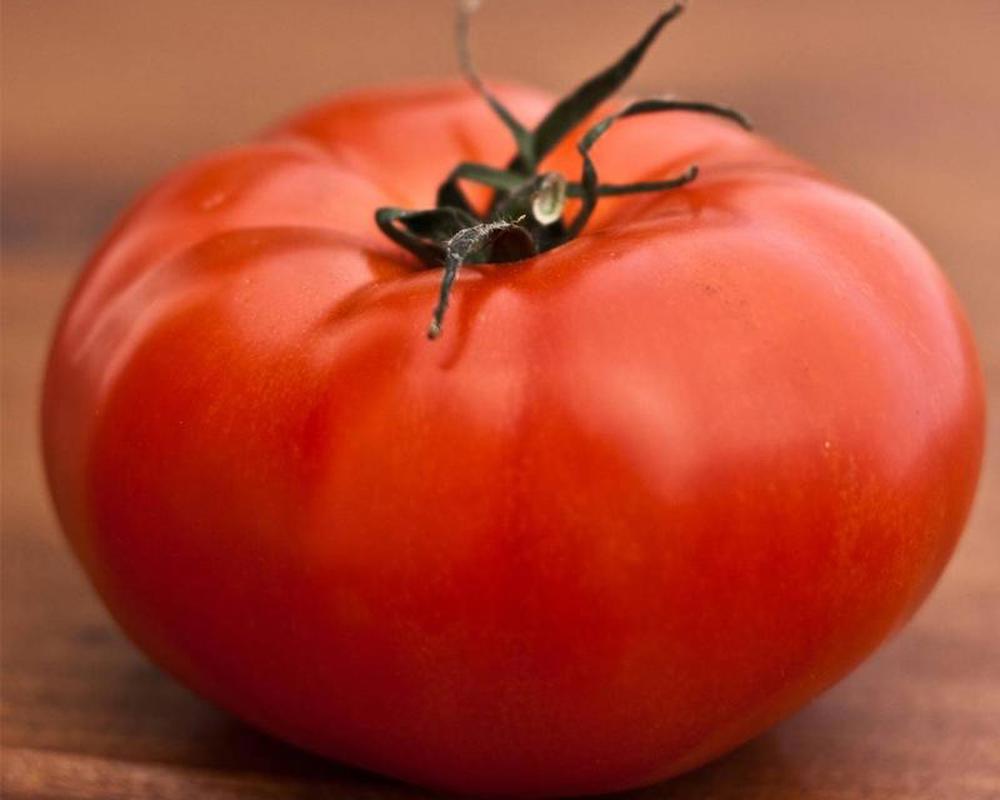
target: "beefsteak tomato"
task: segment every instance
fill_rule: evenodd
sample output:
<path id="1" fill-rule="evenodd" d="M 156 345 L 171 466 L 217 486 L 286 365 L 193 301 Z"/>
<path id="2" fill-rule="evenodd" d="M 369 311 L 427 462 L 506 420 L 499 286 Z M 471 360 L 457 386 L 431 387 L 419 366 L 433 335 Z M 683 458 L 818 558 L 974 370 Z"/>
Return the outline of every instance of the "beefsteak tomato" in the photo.
<path id="1" fill-rule="evenodd" d="M 560 141 L 528 170 L 511 159 L 510 127 L 483 101 L 475 81 L 363 90 L 333 99 L 278 126 L 254 142 L 205 157 L 163 180 L 128 212 L 90 262 L 66 306 L 51 353 L 44 393 L 44 458 L 58 514 L 74 548 L 113 616 L 140 648 L 189 687 L 264 730 L 326 756 L 437 788 L 504 795 L 593 793 L 649 783 L 694 767 L 745 741 L 841 678 L 910 615 L 938 577 L 960 533 L 976 484 L 983 442 L 983 390 L 970 334 L 954 295 L 925 249 L 885 212 L 754 134 L 698 108 L 625 120 L 593 152 L 602 176 L 635 187 L 681 175 L 696 161 L 700 175 L 668 191 L 604 195 L 577 236 L 558 219 L 559 242 L 515 263 L 476 263 L 457 274 L 448 320 L 435 343 L 423 337 L 442 275 L 380 235 L 374 209 L 433 205 L 443 175 L 472 157 L 506 174 L 578 174 L 583 150 Z M 505 84 L 487 97 L 537 133 L 553 100 L 542 92 Z M 426 231 L 413 216 L 395 234 L 445 254 L 454 237 L 432 213 Z M 466 208 L 481 214 L 498 200 L 472 186 Z M 569 189 L 567 212 L 587 203 L 587 174 Z M 589 123 L 620 107 L 604 101 Z"/>

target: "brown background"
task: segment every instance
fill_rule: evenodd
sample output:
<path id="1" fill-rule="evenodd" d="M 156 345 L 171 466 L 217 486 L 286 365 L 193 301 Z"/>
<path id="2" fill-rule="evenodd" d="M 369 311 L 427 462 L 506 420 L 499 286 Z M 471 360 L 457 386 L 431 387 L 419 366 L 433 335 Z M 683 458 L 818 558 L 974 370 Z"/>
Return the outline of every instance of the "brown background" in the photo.
<path id="1" fill-rule="evenodd" d="M 299 105 L 346 86 L 453 72 L 451 4 L 445 0 L 338 2 L 334 0 L 77 0 L 3 0 L 3 652 L 2 719 L 4 797 L 219 798 L 423 796 L 417 791 L 322 762 L 255 733 L 197 699 L 158 672 L 122 638 L 98 603 L 62 543 L 42 486 L 36 443 L 36 412 L 40 367 L 55 312 L 76 268 L 119 208 L 147 181 L 200 150 L 239 140 Z M 977 334 L 994 410 L 1000 397 L 1000 6 L 997 0 L 698 1 L 652 53 L 630 88 L 729 102 L 751 114 L 760 129 L 892 209 L 932 247 L 963 299 Z M 842 684 L 782 725 L 711 767 L 635 795 L 652 798 L 984 798 L 1000 794 L 1000 469 L 995 424 L 981 489 L 965 539 L 936 592 L 908 628 Z M 492 0 L 477 20 L 474 44 L 482 69 L 561 89 L 619 52 L 661 7 L 655 2 Z"/>

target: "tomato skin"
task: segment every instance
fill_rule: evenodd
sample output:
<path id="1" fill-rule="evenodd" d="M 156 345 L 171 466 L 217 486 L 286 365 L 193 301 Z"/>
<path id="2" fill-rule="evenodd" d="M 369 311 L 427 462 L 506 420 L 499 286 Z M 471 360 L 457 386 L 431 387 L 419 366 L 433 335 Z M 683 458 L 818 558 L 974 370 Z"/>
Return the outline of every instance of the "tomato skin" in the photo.
<path id="1" fill-rule="evenodd" d="M 434 787 L 478 794 L 537 796 L 611 791 L 650 783 L 704 763 L 766 728 L 839 679 L 909 617 L 938 577 L 960 534 L 976 485 L 984 438 L 983 388 L 970 335 L 953 294 L 925 250 L 888 215 L 760 139 L 712 118 L 677 113 L 625 122 L 594 153 L 603 177 L 618 182 L 669 175 L 697 160 L 702 177 L 676 192 L 603 201 L 584 236 L 526 262 L 463 270 L 441 341 L 423 338 L 440 279 L 380 238 L 371 217 L 377 205 L 429 206 L 438 180 L 463 158 L 503 164 L 511 152 L 507 134 L 468 89 L 451 84 L 353 94 L 306 113 L 252 144 L 209 157 L 168 177 L 129 213 L 90 263 L 63 316 L 50 357 L 43 408 L 45 462 L 60 521 L 99 592 L 122 627 L 153 659 L 198 692 L 259 727 L 326 756 Z M 540 118 L 550 98 L 507 86 L 502 99 L 528 122 Z M 549 166 L 575 176 L 579 163 L 569 145 L 552 155 Z"/>

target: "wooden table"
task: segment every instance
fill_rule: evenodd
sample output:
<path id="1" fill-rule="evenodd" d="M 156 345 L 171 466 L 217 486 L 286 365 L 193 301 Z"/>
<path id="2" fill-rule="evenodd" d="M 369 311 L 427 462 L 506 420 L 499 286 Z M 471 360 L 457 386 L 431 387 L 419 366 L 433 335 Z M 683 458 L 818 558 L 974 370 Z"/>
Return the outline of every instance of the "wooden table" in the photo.
<path id="1" fill-rule="evenodd" d="M 427 796 L 422 792 L 313 758 L 249 729 L 190 694 L 156 669 L 123 638 L 99 604 L 60 538 L 41 480 L 36 424 L 40 369 L 54 314 L 80 261 L 115 211 L 149 178 L 192 152 L 237 138 L 316 93 L 366 81 L 450 71 L 448 3 L 422 3 L 426 16 L 414 19 L 403 0 L 368 6 L 303 0 L 292 15 L 281 0 L 248 4 L 148 2 L 39 3 L 34 0 L 4 0 L 4 112 L 2 681 L 3 793 L 4 798 L 375 798 Z M 993 409 L 1000 407 L 1000 85 L 996 77 L 1000 6 L 995 0 L 818 3 L 698 4 L 644 68 L 634 87 L 730 101 L 754 115 L 760 128 L 890 207 L 918 232 L 937 254 L 968 308 L 979 341 Z M 791 719 L 710 767 L 630 796 L 656 798 L 982 799 L 1000 795 L 1000 442 L 994 423 L 980 493 L 965 537 L 941 584 L 911 624 L 853 675 Z M 485 67 L 560 88 L 619 48 L 659 6 L 655 1 L 615 4 L 584 2 L 507 0 L 507 10 L 486 9 L 476 39 Z M 407 45 L 405 35 L 441 43 L 440 48 Z"/>

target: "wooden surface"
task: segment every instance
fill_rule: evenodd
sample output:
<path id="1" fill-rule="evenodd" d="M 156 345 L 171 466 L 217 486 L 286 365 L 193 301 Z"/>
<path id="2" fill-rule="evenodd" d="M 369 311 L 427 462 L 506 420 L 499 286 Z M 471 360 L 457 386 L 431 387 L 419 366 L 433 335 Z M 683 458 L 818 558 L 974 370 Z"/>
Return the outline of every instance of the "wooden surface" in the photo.
<path id="1" fill-rule="evenodd" d="M 2 795 L 6 798 L 387 798 L 426 794 L 311 757 L 242 726 L 173 683 L 124 640 L 94 596 L 60 538 L 41 480 L 36 424 L 40 368 L 54 315 L 78 265 L 118 208 L 150 178 L 198 150 L 238 139 L 300 103 L 339 87 L 412 74 L 437 75 L 451 70 L 448 2 L 395 3 L 363 4 L 308 0 L 243 3 L 3 0 L 3 282 Z M 655 52 L 634 84 L 635 90 L 663 90 L 733 103 L 752 115 L 761 129 L 883 203 L 908 223 L 935 252 L 965 303 L 979 340 L 994 413 L 1000 405 L 1000 84 L 997 78 L 1000 3 L 990 0 L 806 3 L 784 0 L 736 4 L 701 0 Z M 1000 795 L 1000 443 L 994 422 L 980 492 L 965 538 L 938 588 L 910 625 L 853 675 L 797 715 L 721 761 L 677 780 L 630 795 L 645 798 L 822 798 L 828 800 L 887 798 L 986 800 Z M 485 69 L 564 89 L 583 68 L 605 61 L 655 12 L 657 2 L 600 2 L 498 0 L 482 14 L 475 42 Z M 407 35 L 433 44 L 409 45 Z"/>

